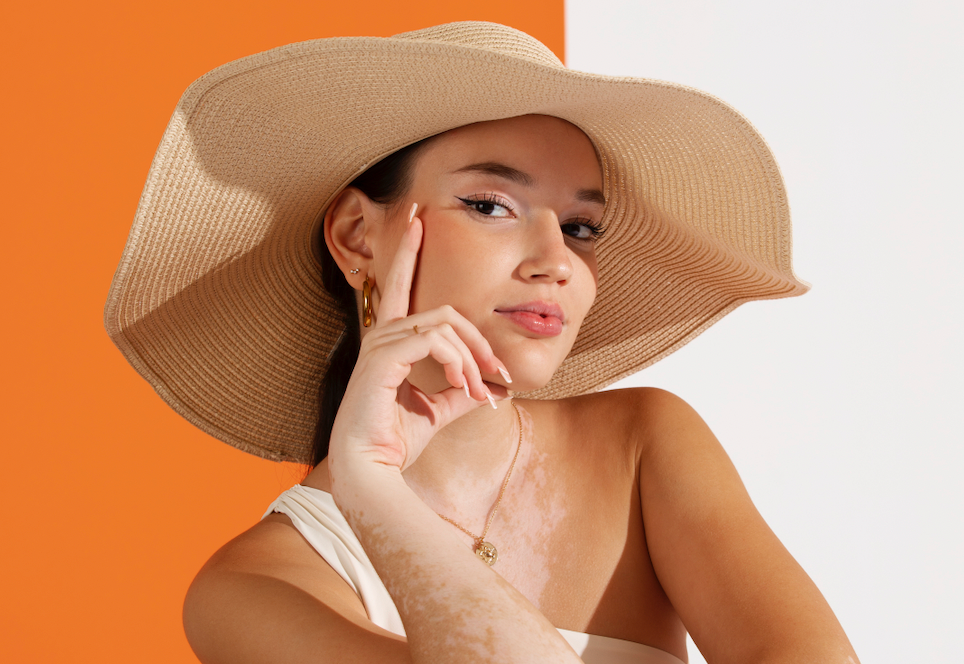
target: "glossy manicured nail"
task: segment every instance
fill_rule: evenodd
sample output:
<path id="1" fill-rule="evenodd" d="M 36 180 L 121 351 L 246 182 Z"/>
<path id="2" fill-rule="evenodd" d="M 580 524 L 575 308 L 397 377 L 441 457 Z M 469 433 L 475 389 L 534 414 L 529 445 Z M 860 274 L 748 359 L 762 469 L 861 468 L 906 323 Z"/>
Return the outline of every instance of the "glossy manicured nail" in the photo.
<path id="1" fill-rule="evenodd" d="M 468 384 L 467 380 L 463 379 L 463 388 L 467 398 L 471 399 L 472 398 L 470 393 Z"/>
<path id="2" fill-rule="evenodd" d="M 506 382 L 511 384 L 512 380 L 507 370 L 499 366 L 498 370 L 501 375 Z"/>
<path id="3" fill-rule="evenodd" d="M 414 218 L 415 215 L 418 207 L 418 203 L 414 203 L 411 209 L 409 217 L 409 224 L 411 223 Z"/>
<path id="4" fill-rule="evenodd" d="M 497 409 L 497 405 L 495 400 L 491 394 L 487 390 L 486 395 L 486 397 L 490 404 L 493 409 Z"/>

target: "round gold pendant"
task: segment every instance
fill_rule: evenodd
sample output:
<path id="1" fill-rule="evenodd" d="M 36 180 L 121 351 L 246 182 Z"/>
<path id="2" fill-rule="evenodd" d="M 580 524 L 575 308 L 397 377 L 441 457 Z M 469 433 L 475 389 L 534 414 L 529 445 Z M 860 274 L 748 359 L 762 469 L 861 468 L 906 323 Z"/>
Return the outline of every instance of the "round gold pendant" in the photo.
<path id="1" fill-rule="evenodd" d="M 490 566 L 494 565 L 498 559 L 498 553 L 496 547 L 487 541 L 482 541 L 477 546 L 474 553 L 485 563 Z"/>

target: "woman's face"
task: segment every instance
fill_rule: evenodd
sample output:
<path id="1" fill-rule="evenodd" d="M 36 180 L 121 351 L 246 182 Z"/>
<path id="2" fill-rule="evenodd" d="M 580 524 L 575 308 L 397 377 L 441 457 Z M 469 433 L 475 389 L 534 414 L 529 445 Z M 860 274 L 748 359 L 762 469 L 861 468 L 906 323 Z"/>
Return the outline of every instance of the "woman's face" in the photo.
<path id="1" fill-rule="evenodd" d="M 476 326 L 511 372 L 514 390 L 531 390 L 545 385 L 568 354 L 596 295 L 597 267 L 594 243 L 604 208 L 601 171 L 591 142 L 581 130 L 562 120 L 546 116 L 525 116 L 461 127 L 434 138 L 415 161 L 412 185 L 395 218 L 387 221 L 369 242 L 373 251 L 376 282 L 384 283 L 411 203 L 416 203 L 425 230 L 410 301 L 413 314 L 449 304 Z M 410 381 L 429 392 L 446 387 L 440 368 L 429 360 L 414 368 Z M 505 384 L 499 376 L 483 375 L 486 380 Z"/>

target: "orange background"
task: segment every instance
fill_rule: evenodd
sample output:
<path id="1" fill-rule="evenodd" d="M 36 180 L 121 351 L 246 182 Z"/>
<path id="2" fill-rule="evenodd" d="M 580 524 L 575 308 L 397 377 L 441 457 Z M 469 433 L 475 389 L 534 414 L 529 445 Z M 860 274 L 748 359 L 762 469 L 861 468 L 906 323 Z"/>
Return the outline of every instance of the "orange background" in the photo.
<path id="1" fill-rule="evenodd" d="M 311 2 L 170 2 L 145 5 L 124 2 L 24 3 L 4 11 L 2 169 L 4 236 L 0 268 L 5 296 L 3 398 L 6 437 L 0 497 L 6 513 L 0 552 L 3 579 L 0 624 L 0 662 L 194 662 L 180 625 L 180 602 L 193 575 L 216 548 L 255 522 L 275 496 L 300 478 L 302 469 L 257 460 L 201 433 L 169 409 L 125 362 L 102 329 L 102 307 L 157 143 L 181 92 L 200 74 L 227 61 L 289 42 L 336 35 L 387 35 L 453 20 L 482 19 L 506 23 L 534 35 L 563 57 L 563 0 Z"/>

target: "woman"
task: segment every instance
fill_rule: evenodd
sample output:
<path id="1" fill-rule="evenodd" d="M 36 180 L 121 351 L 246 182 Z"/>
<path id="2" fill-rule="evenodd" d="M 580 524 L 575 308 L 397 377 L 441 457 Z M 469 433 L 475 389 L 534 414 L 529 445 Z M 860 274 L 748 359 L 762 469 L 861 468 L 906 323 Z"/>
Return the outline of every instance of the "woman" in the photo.
<path id="1" fill-rule="evenodd" d="M 587 394 L 673 351 L 743 301 L 803 293 L 790 267 L 788 218 L 782 183 L 767 147 L 744 119 L 716 99 L 680 86 L 567 72 L 542 45 L 517 31 L 489 24 L 452 24 L 386 39 L 342 39 L 296 44 L 226 65 L 203 77 L 185 94 L 159 149 L 107 307 L 107 324 L 116 342 L 165 399 L 195 424 L 237 447 L 272 458 L 308 460 L 314 470 L 270 507 L 262 521 L 221 549 L 198 574 L 185 602 L 185 629 L 202 662 L 337 661 L 420 662 L 685 662 L 687 630 L 710 662 L 857 661 L 845 635 L 819 592 L 761 520 L 722 449 L 699 417 L 677 397 L 652 389 Z M 324 373 L 320 399 L 309 397 Z"/>

